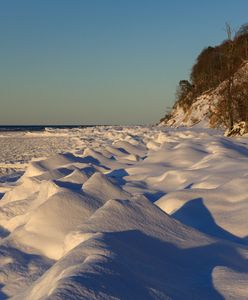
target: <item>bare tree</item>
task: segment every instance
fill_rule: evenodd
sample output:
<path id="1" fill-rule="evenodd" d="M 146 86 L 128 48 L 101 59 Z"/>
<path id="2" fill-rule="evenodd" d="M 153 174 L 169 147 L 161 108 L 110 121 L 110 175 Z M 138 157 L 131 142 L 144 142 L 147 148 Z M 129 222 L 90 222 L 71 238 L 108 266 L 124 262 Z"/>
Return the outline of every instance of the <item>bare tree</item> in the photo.
<path id="1" fill-rule="evenodd" d="M 229 23 L 226 23 L 226 32 L 228 41 L 227 60 L 227 73 L 228 71 L 227 78 L 227 82 L 226 99 L 226 103 L 228 119 L 228 124 L 229 129 L 232 129 L 234 124 L 233 100 L 233 94 L 234 74 L 234 42 L 232 36 L 232 29 Z"/>
<path id="2" fill-rule="evenodd" d="M 242 25 L 238 30 L 235 35 L 235 38 L 237 38 L 243 35 L 244 35 L 248 34 L 248 23 L 246 23 Z"/>

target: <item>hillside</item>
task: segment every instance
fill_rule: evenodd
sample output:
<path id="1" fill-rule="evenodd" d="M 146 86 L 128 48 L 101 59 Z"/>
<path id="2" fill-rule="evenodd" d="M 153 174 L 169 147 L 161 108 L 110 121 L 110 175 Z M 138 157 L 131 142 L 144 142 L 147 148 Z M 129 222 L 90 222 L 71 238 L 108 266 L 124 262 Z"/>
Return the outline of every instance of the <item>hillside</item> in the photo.
<path id="1" fill-rule="evenodd" d="M 165 125 L 173 127 L 185 126 L 189 127 L 194 125 L 216 128 L 226 128 L 231 132 L 237 123 L 242 122 L 243 126 L 247 129 L 248 119 L 248 25 L 242 26 L 233 39 L 230 33 L 231 28 L 227 25 L 226 31 L 229 33 L 227 40 L 214 47 L 208 47 L 202 50 L 191 69 L 190 80 L 180 80 L 176 93 L 175 103 L 171 111 L 160 120 L 160 125 Z"/>
<path id="2" fill-rule="evenodd" d="M 226 128 L 227 126 L 224 116 L 222 114 L 221 108 L 225 103 L 225 96 L 224 91 L 228 82 L 224 81 L 215 88 L 205 91 L 201 95 L 197 96 L 192 100 L 192 104 L 186 108 L 183 101 L 177 101 L 173 107 L 169 115 L 165 116 L 165 118 L 161 119 L 160 126 L 166 125 L 172 127 L 178 127 L 182 126 L 189 127 L 195 126 L 215 128 Z M 248 72 L 248 62 L 244 62 L 240 68 L 234 75 L 234 86 L 237 87 L 247 80 Z"/>

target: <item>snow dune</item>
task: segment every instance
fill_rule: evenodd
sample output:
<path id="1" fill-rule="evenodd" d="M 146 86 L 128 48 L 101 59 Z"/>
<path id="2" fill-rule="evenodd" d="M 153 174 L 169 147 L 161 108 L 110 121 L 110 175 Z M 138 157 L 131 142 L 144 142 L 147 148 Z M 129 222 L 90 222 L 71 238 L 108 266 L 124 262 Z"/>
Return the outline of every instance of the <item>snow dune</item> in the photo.
<path id="1" fill-rule="evenodd" d="M 232 139 L 223 137 L 218 131 L 180 129 L 172 130 L 155 127 L 100 127 L 63 131 L 63 135 L 74 143 L 70 153 L 62 153 L 30 161 L 23 175 L 16 181 L 1 182 L 0 219 L 0 299 L 27 299 L 31 300 L 48 299 L 248 299 L 248 293 L 248 228 L 248 142 L 247 138 Z M 56 130 L 52 134 L 56 139 Z"/>

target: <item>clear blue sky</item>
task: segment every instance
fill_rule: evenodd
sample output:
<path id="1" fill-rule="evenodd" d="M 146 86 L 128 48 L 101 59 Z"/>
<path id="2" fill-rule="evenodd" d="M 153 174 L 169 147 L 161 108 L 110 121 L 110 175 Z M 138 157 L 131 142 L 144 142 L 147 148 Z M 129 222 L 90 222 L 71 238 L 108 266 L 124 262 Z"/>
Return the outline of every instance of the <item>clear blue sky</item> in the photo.
<path id="1" fill-rule="evenodd" d="M 210 0 L 206 1 L 192 0 L 185 1 L 145 0 L 1 0 L 0 8 L 0 124 L 149 124 L 154 123 L 162 117 L 167 107 L 173 104 L 176 87 L 179 79 L 187 79 L 196 57 L 203 48 L 209 45 L 216 45 L 225 39 L 224 27 L 227 20 L 236 30 L 242 24 L 248 22 L 248 0 Z"/>

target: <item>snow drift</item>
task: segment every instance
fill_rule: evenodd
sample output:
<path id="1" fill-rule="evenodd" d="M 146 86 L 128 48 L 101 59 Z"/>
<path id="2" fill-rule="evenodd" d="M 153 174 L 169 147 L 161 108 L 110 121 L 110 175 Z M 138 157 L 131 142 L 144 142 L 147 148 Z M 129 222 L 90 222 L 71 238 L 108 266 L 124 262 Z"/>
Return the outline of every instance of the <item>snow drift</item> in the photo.
<path id="1" fill-rule="evenodd" d="M 14 183 L 5 182 L 0 207 L 0 299 L 127 299 L 247 299 L 248 261 L 247 221 L 248 139 L 223 137 L 218 131 L 175 129 L 135 127 L 95 127 L 66 133 L 78 139 L 77 151 L 31 161 L 22 177 Z"/>

